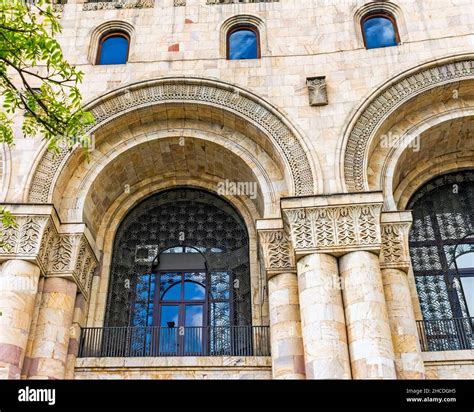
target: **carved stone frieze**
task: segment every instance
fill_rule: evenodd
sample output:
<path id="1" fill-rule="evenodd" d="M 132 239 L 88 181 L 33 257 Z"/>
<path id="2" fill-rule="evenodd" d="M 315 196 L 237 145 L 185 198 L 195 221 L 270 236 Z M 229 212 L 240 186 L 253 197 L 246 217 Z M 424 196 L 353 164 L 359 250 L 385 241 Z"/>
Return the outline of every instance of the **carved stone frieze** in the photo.
<path id="1" fill-rule="evenodd" d="M 83 11 L 106 10 L 118 9 L 141 8 L 154 8 L 154 0 L 112 0 L 114 1 L 90 2 L 85 2 L 83 5 Z"/>
<path id="2" fill-rule="evenodd" d="M 10 227 L 4 227 L 0 222 L 0 261 L 12 259 L 23 259 L 35 262 L 40 268 L 44 276 L 49 277 L 55 276 L 70 277 L 77 285 L 79 289 L 87 300 L 92 281 L 92 277 L 98 261 L 87 239 L 83 233 L 58 233 L 57 222 L 51 215 L 42 214 L 18 215 L 13 214 L 15 224 Z"/>
<path id="3" fill-rule="evenodd" d="M 381 242 L 380 227 L 380 216 L 382 208 L 382 200 L 368 202 L 350 203 L 351 195 L 347 195 L 347 204 L 318 204 L 317 200 L 314 205 L 309 204 L 298 207 L 283 207 L 283 216 L 289 231 L 296 254 L 301 255 L 318 252 L 341 254 L 355 250 L 379 250 Z"/>

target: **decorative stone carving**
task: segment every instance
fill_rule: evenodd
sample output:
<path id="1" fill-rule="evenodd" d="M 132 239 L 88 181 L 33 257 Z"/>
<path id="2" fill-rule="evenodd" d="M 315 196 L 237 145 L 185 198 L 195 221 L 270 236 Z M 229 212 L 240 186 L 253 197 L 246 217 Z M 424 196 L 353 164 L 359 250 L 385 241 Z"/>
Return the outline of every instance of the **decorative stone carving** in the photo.
<path id="1" fill-rule="evenodd" d="M 326 83 L 325 76 L 315 77 L 307 78 L 307 83 L 309 94 L 309 102 L 310 106 L 319 106 L 328 104 L 327 89 Z"/>
<path id="2" fill-rule="evenodd" d="M 356 199 L 361 203 L 354 201 L 352 205 L 350 201 L 352 195 L 347 194 L 347 204 L 341 205 L 334 205 L 328 204 L 327 197 L 319 197 L 309 198 L 308 204 L 297 207 L 291 207 L 292 200 L 283 199 L 282 204 L 284 220 L 288 228 L 296 254 L 305 254 L 317 252 L 340 254 L 356 250 L 379 250 L 381 241 L 380 232 L 380 217 L 382 206 L 382 199 L 377 197 L 375 201 L 367 202 L 360 202 L 361 198 Z M 324 204 L 318 204 L 320 200 L 324 200 Z M 369 193 L 368 197 L 374 194 Z M 342 195 L 334 195 L 341 197 Z"/>
<path id="3" fill-rule="evenodd" d="M 115 1 L 93 2 L 87 2 L 83 4 L 83 11 L 104 10 L 117 9 L 140 8 L 154 8 L 154 0 L 113 0 Z"/>
<path id="4" fill-rule="evenodd" d="M 392 83 L 378 94 L 359 116 L 351 130 L 348 138 L 344 156 L 344 168 L 345 180 L 348 191 L 364 192 L 366 179 L 365 162 L 369 148 L 370 141 L 385 117 L 413 97 L 432 88 L 455 81 L 474 78 L 474 60 L 466 60 L 432 67 L 406 77 L 395 83 Z"/>
<path id="5" fill-rule="evenodd" d="M 186 0 L 174 0 L 174 7 L 179 7 L 186 6 Z"/>
<path id="6" fill-rule="evenodd" d="M 411 212 L 386 212 L 382 214 L 381 231 L 381 236 L 382 244 L 380 258 L 380 264 L 381 268 L 393 268 L 402 270 L 407 272 L 410 266 L 409 241 L 409 232 L 411 225 Z"/>
<path id="7" fill-rule="evenodd" d="M 280 114 L 270 106 L 253 95 L 243 90 L 225 83 L 197 78 L 165 79 L 136 84 L 112 93 L 98 100 L 85 109 L 92 112 L 96 122 L 87 130 L 91 133 L 125 113 L 135 110 L 140 107 L 169 103 L 186 102 L 193 104 L 214 105 L 233 111 L 265 131 L 268 135 L 279 147 L 290 167 L 295 195 L 306 195 L 314 193 L 314 183 L 311 165 L 305 150 L 294 130 L 282 119 Z M 63 147 L 58 154 L 53 155 L 49 150 L 45 152 L 34 174 L 31 185 L 28 200 L 33 203 L 47 203 L 55 178 L 58 173 L 61 165 L 71 153 L 67 147 Z"/>
<path id="8" fill-rule="evenodd" d="M 49 277 L 71 277 L 77 285 L 82 294 L 87 300 L 92 281 L 92 277 L 97 263 L 95 255 L 83 233 L 59 233 L 54 219 L 49 215 L 17 215 L 13 214 L 16 225 L 5 229 L 0 223 L 0 261 L 11 259 L 21 259 L 33 261 L 39 266 L 44 276 Z"/>
<path id="9" fill-rule="evenodd" d="M 293 250 L 291 246 L 291 241 L 284 229 L 277 229 L 273 230 L 263 230 L 259 232 L 260 245 L 264 260 L 265 268 L 269 277 L 282 272 L 295 272 L 296 270 Z"/>

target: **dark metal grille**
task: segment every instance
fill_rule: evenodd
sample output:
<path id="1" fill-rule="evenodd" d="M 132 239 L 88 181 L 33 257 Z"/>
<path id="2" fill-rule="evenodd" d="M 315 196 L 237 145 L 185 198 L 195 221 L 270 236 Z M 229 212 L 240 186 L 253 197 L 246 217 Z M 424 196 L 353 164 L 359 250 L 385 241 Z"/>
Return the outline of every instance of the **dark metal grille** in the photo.
<path id="1" fill-rule="evenodd" d="M 466 238 L 474 229 L 474 171 L 465 171 L 442 176 L 432 180 L 416 193 L 408 204 L 408 208 L 413 210 L 413 224 L 410 234 L 410 252 L 424 323 L 419 325 L 423 338 L 427 340 L 426 347 L 430 350 L 461 349 L 472 333 L 472 324 L 466 321 L 470 316 L 459 275 L 454 264 L 455 247 L 461 242 L 473 242 L 473 238 Z"/>
<path id="2" fill-rule="evenodd" d="M 152 327 L 137 328 L 129 327 L 82 328 L 78 357 L 135 357 L 186 356 L 270 356 L 270 338 L 268 326 L 234 326 L 232 327 L 188 327 L 184 328 Z M 184 345 L 176 345 L 181 332 L 184 338 Z"/>
<path id="3" fill-rule="evenodd" d="M 172 250 L 177 245 L 192 248 L 202 253 L 207 263 L 207 270 L 204 275 L 208 284 L 208 318 L 203 326 L 217 327 L 246 326 L 251 325 L 251 302 L 248 245 L 248 235 L 242 219 L 226 201 L 208 192 L 196 189 L 187 188 L 169 190 L 155 195 L 142 202 L 130 212 L 119 227 L 114 245 L 106 318 L 105 325 L 109 327 L 137 327 L 143 331 L 145 327 L 158 326 L 151 322 L 150 312 L 155 310 L 150 290 L 154 274 L 150 272 L 153 262 L 159 252 L 166 249 Z M 223 333 L 211 328 L 210 333 Z M 198 272 L 191 276 L 202 276 Z"/>
<path id="4" fill-rule="evenodd" d="M 420 337 L 421 347 L 422 351 L 436 351 L 457 350 L 474 349 L 474 318 L 457 318 L 453 319 L 427 320 L 421 321 L 417 321 L 418 333 Z"/>

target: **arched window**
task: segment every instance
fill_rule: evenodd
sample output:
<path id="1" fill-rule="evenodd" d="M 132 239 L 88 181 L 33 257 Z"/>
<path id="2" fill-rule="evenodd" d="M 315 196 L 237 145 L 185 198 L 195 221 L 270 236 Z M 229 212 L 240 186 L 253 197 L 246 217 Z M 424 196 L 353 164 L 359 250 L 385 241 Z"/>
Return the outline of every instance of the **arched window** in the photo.
<path id="1" fill-rule="evenodd" d="M 132 331 L 130 353 L 158 356 L 190 356 L 241 353 L 250 354 L 252 346 L 251 329 L 252 325 L 250 283 L 249 242 L 246 227 L 241 217 L 233 207 L 220 197 L 199 189 L 184 188 L 165 191 L 150 197 L 135 207 L 125 218 L 118 229 L 114 245 L 107 310 L 106 327 L 127 328 Z"/>
<path id="2" fill-rule="evenodd" d="M 373 12 L 364 16 L 361 21 L 364 43 L 367 49 L 389 47 L 398 45 L 400 41 L 399 35 L 395 18 L 390 13 L 384 12 Z"/>
<path id="3" fill-rule="evenodd" d="M 256 27 L 249 25 L 239 25 L 229 30 L 227 34 L 227 60 L 256 59 L 260 58 L 260 45 L 259 32 Z"/>
<path id="4" fill-rule="evenodd" d="M 120 32 L 114 32 L 102 36 L 99 42 L 98 54 L 96 63 L 99 65 L 118 64 L 124 64 L 128 61 L 129 45 L 130 40 L 128 35 Z"/>
<path id="5" fill-rule="evenodd" d="M 410 252 L 415 279 L 424 321 L 424 329 L 422 335 L 426 339 L 428 350 L 444 350 L 467 349 L 466 345 L 474 345 L 473 325 L 469 318 L 473 316 L 474 290 L 474 254 L 468 252 L 474 250 L 474 186 L 474 171 L 466 171 L 441 176 L 425 184 L 410 200 L 407 208 L 413 210 L 413 223 L 410 235 Z"/>

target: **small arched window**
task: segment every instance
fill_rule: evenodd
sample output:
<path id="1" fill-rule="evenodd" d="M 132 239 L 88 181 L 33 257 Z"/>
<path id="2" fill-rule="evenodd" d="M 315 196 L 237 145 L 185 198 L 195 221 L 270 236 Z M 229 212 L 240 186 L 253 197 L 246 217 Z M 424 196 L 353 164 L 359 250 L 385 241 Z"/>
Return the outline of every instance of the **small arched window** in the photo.
<path id="1" fill-rule="evenodd" d="M 124 64 L 128 61 L 129 46 L 130 40 L 127 34 L 119 32 L 114 32 L 102 36 L 100 40 L 97 59 L 97 65 Z"/>
<path id="2" fill-rule="evenodd" d="M 379 48 L 395 46 L 400 43 L 400 39 L 395 18 L 390 13 L 382 12 L 374 12 L 365 16 L 361 21 L 363 37 L 364 37 L 364 43 L 367 49 Z"/>
<path id="3" fill-rule="evenodd" d="M 260 42 L 258 29 L 252 26 L 245 26 L 239 25 L 229 30 L 227 34 L 227 60 L 256 59 L 260 58 Z"/>

